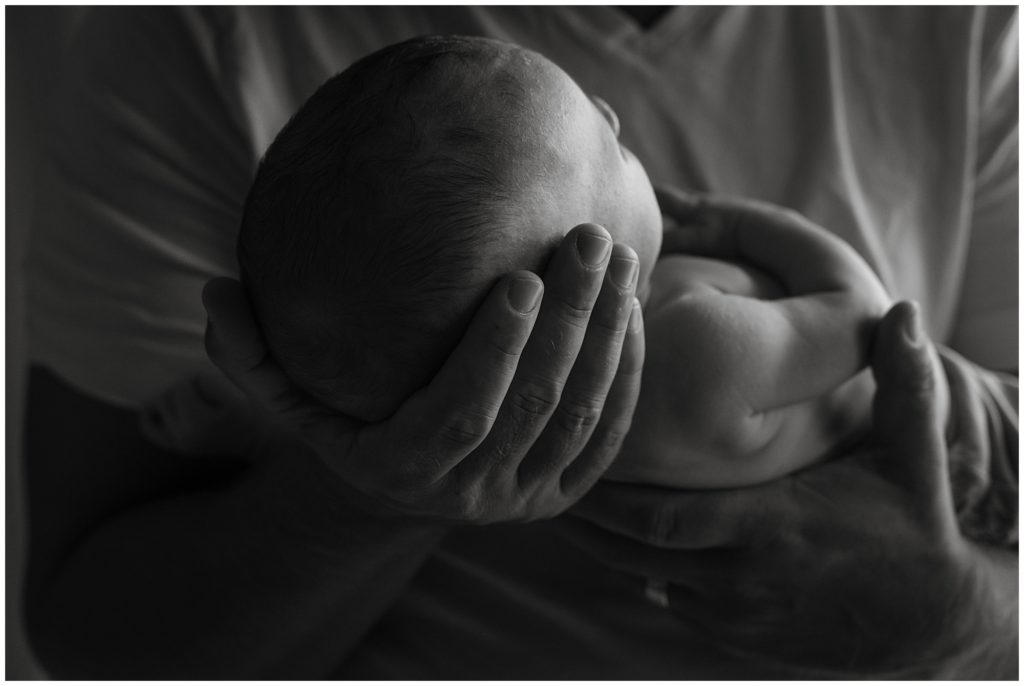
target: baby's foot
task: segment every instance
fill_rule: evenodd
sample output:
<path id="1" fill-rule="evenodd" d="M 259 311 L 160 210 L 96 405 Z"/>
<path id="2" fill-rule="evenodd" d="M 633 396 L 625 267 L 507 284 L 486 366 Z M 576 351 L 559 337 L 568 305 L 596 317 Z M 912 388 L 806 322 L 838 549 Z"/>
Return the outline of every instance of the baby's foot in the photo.
<path id="1" fill-rule="evenodd" d="M 187 455 L 248 456 L 258 444 L 263 432 L 263 424 L 258 413 L 246 396 L 225 377 L 213 374 L 202 374 L 190 377 L 174 385 L 143 407 L 140 426 L 144 436 L 166 450 Z"/>

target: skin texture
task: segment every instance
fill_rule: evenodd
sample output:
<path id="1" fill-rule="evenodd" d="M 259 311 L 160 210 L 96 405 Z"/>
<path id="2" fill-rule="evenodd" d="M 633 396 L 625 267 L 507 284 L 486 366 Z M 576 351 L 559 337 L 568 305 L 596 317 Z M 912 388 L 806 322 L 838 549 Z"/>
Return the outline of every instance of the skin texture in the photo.
<path id="1" fill-rule="evenodd" d="M 1017 678 L 1017 554 L 967 541 L 957 527 L 950 490 L 945 435 L 949 411 L 947 382 L 933 346 L 922 331 L 917 307 L 902 302 L 891 309 L 880 324 L 869 357 L 878 388 L 873 407 L 873 433 L 869 442 L 829 462 L 768 483 L 736 490 L 692 491 L 607 483 L 599 484 L 560 521 L 567 539 L 610 566 L 635 575 L 639 586 L 651 580 L 667 589 L 661 600 L 710 642 L 750 664 L 802 678 Z M 748 211 L 672 191 L 679 220 L 705 217 L 691 226 L 751 220 Z M 722 232 L 683 228 L 666 237 L 666 245 L 720 256 L 751 248 L 735 237 L 722 241 Z"/>
<path id="2" fill-rule="evenodd" d="M 702 196 L 699 200 L 662 188 L 657 195 L 664 213 L 679 226 L 666 232 L 662 256 L 655 271 L 653 298 L 645 311 L 648 333 L 647 375 L 633 428 L 608 478 L 636 483 L 689 488 L 723 488 L 759 484 L 824 459 L 863 434 L 869 423 L 873 384 L 865 370 L 872 335 L 892 300 L 870 268 L 850 246 L 795 212 L 741 198 Z"/>
<path id="3" fill-rule="evenodd" d="M 918 308 L 902 302 L 892 309 L 882 324 L 871 364 L 879 385 L 874 410 L 877 429 L 871 446 L 828 464 L 759 487 L 723 492 L 691 492 L 606 484 L 598 486 L 572 510 L 563 530 L 569 540 L 613 567 L 667 584 L 667 606 L 708 640 L 751 663 L 789 670 L 795 676 L 819 678 L 1016 678 L 1017 627 L 1016 554 L 972 544 L 961 537 L 953 514 L 941 420 L 934 387 L 941 373 L 934 350 L 921 329 Z"/>
<path id="4" fill-rule="evenodd" d="M 317 247 L 327 264 L 336 265 L 340 273 L 363 274 L 359 264 L 365 258 L 382 262 L 345 286 L 321 284 L 283 300 L 251 289 L 259 274 L 248 281 L 259 323 L 269 346 L 292 379 L 340 413 L 370 422 L 387 418 L 436 372 L 488 291 L 500 277 L 517 270 L 541 270 L 570 225 L 586 222 L 604 226 L 614 240 L 632 248 L 640 262 L 639 277 L 630 273 L 637 261 L 613 255 L 610 266 L 624 284 L 637 278 L 639 297 L 643 303 L 661 239 L 661 215 L 648 177 L 636 157 L 618 143 L 618 118 L 601 99 L 587 97 L 567 74 L 543 56 L 501 41 L 473 38 L 470 57 L 443 56 L 434 61 L 397 94 L 387 85 L 370 86 L 387 91 L 403 115 L 400 122 L 382 129 L 403 137 L 415 130 L 416 159 L 431 169 L 447 157 L 487 171 L 504 198 L 486 213 L 494 229 L 456 228 L 470 257 L 437 257 L 432 268 L 445 293 L 424 306 L 423 326 L 414 328 L 399 315 L 391 320 L 363 312 L 367 301 L 406 306 L 415 298 L 407 287 L 389 294 L 387 273 L 416 251 L 399 240 L 411 226 L 407 218 L 399 226 L 385 222 L 382 229 L 399 238 L 376 251 L 356 226 L 348 226 L 331 248 Z M 355 326 L 369 332 L 394 329 L 399 340 L 415 339 L 415 343 L 375 346 L 373 334 L 350 341 L 339 330 Z M 332 373 L 347 366 L 322 363 L 330 355 L 338 355 L 359 373 Z M 270 293 L 290 290 L 292 276 L 270 281 Z M 465 141 L 465 130 L 477 132 L 482 142 L 448 144 L 449 140 Z M 409 200 L 432 212 L 430 198 Z M 378 181 L 386 188 L 396 180 L 386 173 Z M 426 265 L 412 268 L 429 282 Z M 336 322 L 322 330 L 316 322 Z M 402 202 L 387 198 L 388 205 L 402 206 Z M 380 199 L 366 201 L 375 208 Z"/>
<path id="5" fill-rule="evenodd" d="M 267 441 L 252 465 L 214 467 L 200 460 L 187 464 L 142 439 L 131 413 L 119 412 L 76 393 L 38 369 L 33 372 L 29 461 L 34 504 L 28 613 L 34 644 L 55 676 L 113 678 L 321 676 L 357 645 L 361 636 L 389 607 L 453 521 L 476 523 L 546 517 L 567 507 L 588 489 L 617 451 L 635 406 L 644 349 L 634 285 L 622 286 L 609 276 L 613 260 L 636 261 L 634 249 L 611 245 L 610 235 L 591 225 L 570 233 L 545 276 L 545 291 L 538 309 L 511 297 L 513 281 L 539 282 L 538 276 L 521 272 L 499 282 L 443 372 L 388 421 L 364 424 L 333 414 L 289 384 L 266 349 L 238 283 L 215 279 L 206 291 L 209 353 L 226 374 L 271 416 L 302 431 L 311 445 L 289 437 Z M 1004 577 L 1010 561 L 948 540 L 948 523 L 921 492 L 938 493 L 912 479 L 875 478 L 870 472 L 821 470 L 795 509 L 787 487 L 757 488 L 755 496 L 703 493 L 693 506 L 718 526 L 691 526 L 695 518 L 679 516 L 692 493 L 634 499 L 635 490 L 594 489 L 592 526 L 617 532 L 631 546 L 588 547 L 608 563 L 651 576 L 655 558 L 672 603 L 694 622 L 704 620 L 710 638 L 757 654 L 757 637 L 787 660 L 800 662 L 785 646 L 814 644 L 814 668 L 846 673 L 892 664 L 893 655 L 865 649 L 856 662 L 830 651 L 851 636 L 844 623 L 827 625 L 841 632 L 826 639 L 817 623 L 845 610 L 836 600 L 837 583 L 870 610 L 912 597 L 914 609 L 944 607 L 952 581 L 965 582 L 953 615 L 963 629 L 991 645 L 1014 626 L 991 609 L 1017 606 Z M 770 550 L 773 565 L 718 566 L 714 555 L 694 578 L 730 578 L 731 604 L 681 604 L 679 591 L 689 577 L 675 549 L 668 560 L 657 552 L 665 548 L 699 549 L 730 541 L 742 552 Z M 870 578 L 849 568 L 839 577 L 808 578 L 866 541 L 858 516 L 883 499 L 887 539 L 870 538 L 879 557 L 860 559 Z M 935 455 L 916 441 L 914 406 L 897 405 L 891 415 L 912 420 L 890 426 L 883 456 Z M 947 651 L 963 637 L 927 633 L 900 658 L 913 665 Z M 826 495 L 851 486 L 860 497 L 841 500 L 849 508 L 811 528 Z M 787 624 L 785 610 L 801 592 L 816 600 L 811 623 Z M 609 247 L 595 264 L 581 260 L 580 233 L 601 236 Z M 874 562 L 893 563 L 887 596 L 878 596 Z M 888 628 L 889 614 L 862 614 L 866 627 Z M 922 585 L 919 572 L 925 562 L 936 570 L 937 586 Z M 705 586 L 705 598 L 724 601 L 720 587 Z M 784 539 L 770 535 L 782 530 L 808 534 Z M 900 379 L 899 364 L 878 369 Z M 909 551 L 918 556 L 910 566 L 898 553 Z M 552 340 L 566 343 L 557 355 L 550 353 Z M 404 472 L 414 457 L 425 468 Z M 465 379 L 479 381 L 467 396 Z M 598 499 L 612 491 L 614 505 Z M 931 397 L 917 388 L 910 398 Z"/>
<path id="6" fill-rule="evenodd" d="M 650 182 L 639 160 L 618 141 L 618 120 L 613 110 L 600 98 L 586 96 L 565 72 L 541 56 L 533 55 L 536 61 L 530 74 L 535 88 L 533 100 L 533 130 L 528 134 L 531 139 L 544 142 L 543 161 L 526 190 L 528 196 L 541 199 L 532 204 L 528 223 L 533 226 L 557 227 L 565 216 L 596 223 L 607 228 L 615 240 L 633 248 L 640 260 L 639 295 L 642 304 L 647 299 L 651 273 L 660 250 L 662 227 L 661 214 Z"/>
<path id="7" fill-rule="evenodd" d="M 291 386 L 267 352 L 240 284 L 229 279 L 212 281 L 204 293 L 210 317 L 206 340 L 212 358 L 264 412 L 285 427 L 301 428 L 314 446 L 285 429 L 272 432 L 251 461 L 184 460 L 143 438 L 136 414 L 109 407 L 76 392 L 44 370 L 33 369 L 28 404 L 27 459 L 32 515 L 26 617 L 34 649 L 52 676 L 72 678 L 322 678 L 356 646 L 365 631 L 385 612 L 447 531 L 447 523 L 535 519 L 564 510 L 585 492 L 615 456 L 633 416 L 644 352 L 642 318 L 632 285 L 622 289 L 606 273 L 612 256 L 636 260 L 631 249 L 614 244 L 602 229 L 588 225 L 569 233 L 544 276 L 520 272 L 500 281 L 438 377 L 387 422 L 363 425 L 329 411 Z M 596 235 L 606 246 L 596 264 L 583 263 L 578 245 L 581 234 Z M 537 305 L 510 291 L 517 280 L 541 297 Z M 552 337 L 568 342 L 561 354 L 547 355 Z M 407 472 L 409 464 L 435 465 L 438 472 Z M 375 489 L 396 486 L 399 498 L 381 497 Z M 466 379 L 478 380 L 467 396 Z"/>
<path id="8" fill-rule="evenodd" d="M 611 231 L 594 225 L 579 238 L 595 237 L 591 248 L 581 247 L 573 261 L 588 250 L 602 253 L 571 278 L 599 279 L 597 267 L 608 266 L 608 285 L 625 297 L 634 292 L 642 302 L 648 297 L 650 276 L 660 248 L 662 229 L 661 215 L 650 181 L 636 157 L 618 142 L 618 117 L 603 100 L 586 96 L 566 73 L 543 56 L 498 41 L 481 41 L 486 62 L 443 69 L 409 96 L 411 112 L 429 130 L 431 119 L 418 91 L 437 87 L 456 96 L 473 91 L 479 126 L 505 126 L 502 167 L 526 181 L 520 190 L 523 199 L 520 226 L 501 232 L 499 246 L 488 243 L 467 291 L 524 264 L 539 262 L 563 236 L 559 228 L 566 216 L 605 222 Z M 333 444 L 326 451 L 347 453 L 345 460 L 330 457 L 330 464 L 361 492 L 388 499 L 388 506 L 404 511 L 423 506 L 409 504 L 429 494 L 402 492 L 407 489 L 462 487 L 464 464 L 440 485 L 429 482 L 447 474 L 452 464 L 435 456 L 436 449 L 428 448 L 417 457 L 405 449 L 384 451 L 395 455 L 394 465 L 376 456 L 361 460 L 353 456 L 380 450 L 377 438 L 362 449 L 334 445 L 334 439 L 315 436 L 313 444 Z M 542 318 L 531 338 L 537 343 L 524 351 L 515 331 L 495 331 L 496 343 L 514 355 L 521 351 L 527 369 L 558 359 L 562 365 L 571 365 L 584 330 L 578 327 L 567 335 L 561 320 L 574 318 L 573 309 L 591 306 L 584 302 L 543 305 L 542 312 L 557 306 L 564 315 L 551 323 Z M 196 437 L 204 431 L 233 430 L 237 424 L 226 420 L 215 426 L 189 411 L 181 397 L 196 388 L 195 380 L 171 392 L 153 409 L 153 416 L 168 415 L 163 427 L 145 423 L 146 432 L 169 449 L 203 443 Z M 584 392 L 572 379 L 564 389 L 552 388 L 550 380 L 526 374 L 526 379 L 513 382 L 507 402 L 519 404 L 525 411 L 543 414 L 550 410 L 558 391 L 572 397 Z M 487 436 L 482 453 L 521 442 L 523 425 L 498 423 Z M 530 84 L 527 96 L 511 111 L 492 85 L 503 80 Z M 607 360 L 583 358 L 576 373 L 600 379 L 609 377 Z M 517 477 L 527 483 L 546 476 L 544 463 L 525 458 Z M 584 438 L 594 421 L 594 408 L 587 407 L 560 421 L 580 425 Z M 555 432 L 539 437 L 538 452 L 557 451 L 564 439 Z M 216 311 L 219 292 L 233 298 L 230 284 L 214 284 L 206 300 Z M 441 428 L 453 435 L 473 433 L 464 438 L 471 447 L 485 428 Z M 455 397 L 445 401 L 453 406 L 477 401 L 471 389 L 465 401 Z M 445 506 L 438 504 L 421 513 L 441 516 Z M 222 432 L 207 447 L 217 448 L 228 439 Z M 599 320 L 600 326 L 615 327 L 610 313 Z M 314 405 L 314 399 L 294 388 L 303 397 L 302 408 Z M 211 337 L 210 352 L 216 362 L 220 349 Z M 308 411 L 303 410 L 300 420 L 307 435 Z M 600 382 L 586 391 L 608 392 Z M 563 495 L 553 495 L 552 507 L 565 500 Z M 490 358 L 478 362 L 482 376 Z M 622 244 L 610 250 L 609 236 Z M 442 515 L 460 521 L 458 512 Z M 321 415 L 336 407 L 319 407 Z M 486 416 L 493 418 L 497 400 Z M 438 439 L 423 437 L 424 446 Z M 507 516 L 477 513 L 475 517 Z M 553 260 L 566 259 L 562 250 Z M 463 489 L 466 498 L 477 497 Z"/>
<path id="9" fill-rule="evenodd" d="M 521 212 L 518 223 L 498 237 L 499 245 L 488 245 L 478 258 L 486 266 L 478 271 L 489 279 L 543 258 L 564 236 L 565 218 L 602 225 L 616 241 L 633 248 L 639 259 L 639 297 L 646 299 L 651 272 L 659 254 L 663 222 L 650 180 L 638 159 L 618 141 L 619 125 L 614 111 L 601 98 L 586 95 L 564 71 L 542 55 L 508 44 L 486 40 L 494 46 L 494 55 L 473 75 L 463 71 L 440 73 L 441 86 L 455 95 L 468 91 L 476 111 L 474 126 L 498 129 L 503 145 L 487 152 L 498 159 L 496 166 L 518 186 L 516 200 Z M 509 81 L 520 84 L 525 95 L 510 105 L 495 84 Z M 429 132 L 429 118 L 424 125 Z"/>
<path id="10" fill-rule="evenodd" d="M 641 313 L 635 297 L 636 278 L 620 286 L 608 264 L 614 260 L 637 261 L 632 250 L 614 245 L 603 228 L 585 223 L 569 233 L 549 265 L 548 295 L 542 298 L 539 277 L 528 272 L 516 272 L 495 285 L 463 340 L 430 385 L 407 400 L 399 411 L 383 422 L 365 424 L 340 415 L 295 387 L 275 362 L 262 339 L 240 284 L 228 278 L 209 282 L 203 296 L 210 318 L 206 346 L 212 360 L 254 401 L 298 431 L 324 463 L 362 496 L 365 507 L 375 512 L 459 523 L 486 523 L 551 517 L 571 505 L 596 481 L 614 457 L 627 430 L 638 393 L 643 356 Z M 512 285 L 535 287 L 538 299 L 524 313 L 514 305 Z M 606 402 L 618 410 L 612 417 L 602 415 Z M 621 360 L 613 367 L 606 362 L 617 357 Z"/>

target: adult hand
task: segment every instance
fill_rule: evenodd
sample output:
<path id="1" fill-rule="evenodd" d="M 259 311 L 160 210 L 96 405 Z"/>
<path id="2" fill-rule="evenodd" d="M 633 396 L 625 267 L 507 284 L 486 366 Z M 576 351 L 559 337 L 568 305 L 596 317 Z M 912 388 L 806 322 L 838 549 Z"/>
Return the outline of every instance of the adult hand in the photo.
<path id="1" fill-rule="evenodd" d="M 584 223 L 570 232 L 554 255 L 543 280 L 529 272 L 516 272 L 499 281 L 478 311 L 465 336 L 431 383 L 406 401 L 389 420 L 367 425 L 342 416 L 305 394 L 287 378 L 266 347 L 241 284 L 228 278 L 209 281 L 203 296 L 208 313 L 207 350 L 212 361 L 254 401 L 295 428 L 328 466 L 363 497 L 365 504 L 381 511 L 455 522 L 485 523 L 551 517 L 569 507 L 591 487 L 613 460 L 630 425 L 638 394 L 644 351 L 641 311 L 635 295 L 639 259 L 631 248 L 614 244 L 604 228 Z"/>
<path id="2" fill-rule="evenodd" d="M 154 444 L 183 456 L 217 455 L 240 457 L 248 455 L 267 429 L 266 424 L 242 393 L 227 379 L 215 373 L 205 373 L 184 378 L 145 404 L 140 416 L 140 429 L 143 435 Z"/>
<path id="3" fill-rule="evenodd" d="M 600 483 L 563 518 L 569 539 L 609 565 L 664 585 L 668 607 L 713 643 L 748 660 L 818 676 L 943 676 L 1005 677 L 1016 672 L 1016 557 L 996 559 L 997 551 L 975 547 L 958 533 L 946 469 L 947 457 L 933 392 L 939 372 L 933 349 L 922 332 L 916 307 L 901 302 L 884 317 L 871 360 L 878 387 L 874 408 L 874 439 L 869 447 L 860 452 L 758 487 L 732 491 L 688 492 Z"/>

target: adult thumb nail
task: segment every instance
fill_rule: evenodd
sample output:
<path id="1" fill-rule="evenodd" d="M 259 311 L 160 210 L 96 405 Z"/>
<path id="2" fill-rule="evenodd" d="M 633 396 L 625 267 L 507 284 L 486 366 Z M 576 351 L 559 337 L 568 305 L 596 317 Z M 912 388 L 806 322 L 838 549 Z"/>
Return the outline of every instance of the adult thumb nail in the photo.
<path id="1" fill-rule="evenodd" d="M 909 301 L 904 320 L 904 335 L 908 342 L 912 347 L 917 348 L 921 346 L 924 340 L 924 336 L 919 305 L 913 301 Z"/>

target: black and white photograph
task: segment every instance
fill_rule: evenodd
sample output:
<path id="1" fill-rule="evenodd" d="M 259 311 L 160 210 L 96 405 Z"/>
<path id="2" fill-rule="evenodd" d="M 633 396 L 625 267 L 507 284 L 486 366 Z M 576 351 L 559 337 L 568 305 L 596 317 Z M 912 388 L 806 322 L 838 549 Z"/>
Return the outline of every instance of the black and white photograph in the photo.
<path id="1" fill-rule="evenodd" d="M 1016 3 L 985 6 L 719 5 L 25 5 L 5 7 L 6 101 L 6 680 L 702 681 L 1018 680 L 1019 647 L 1019 12 Z"/>

